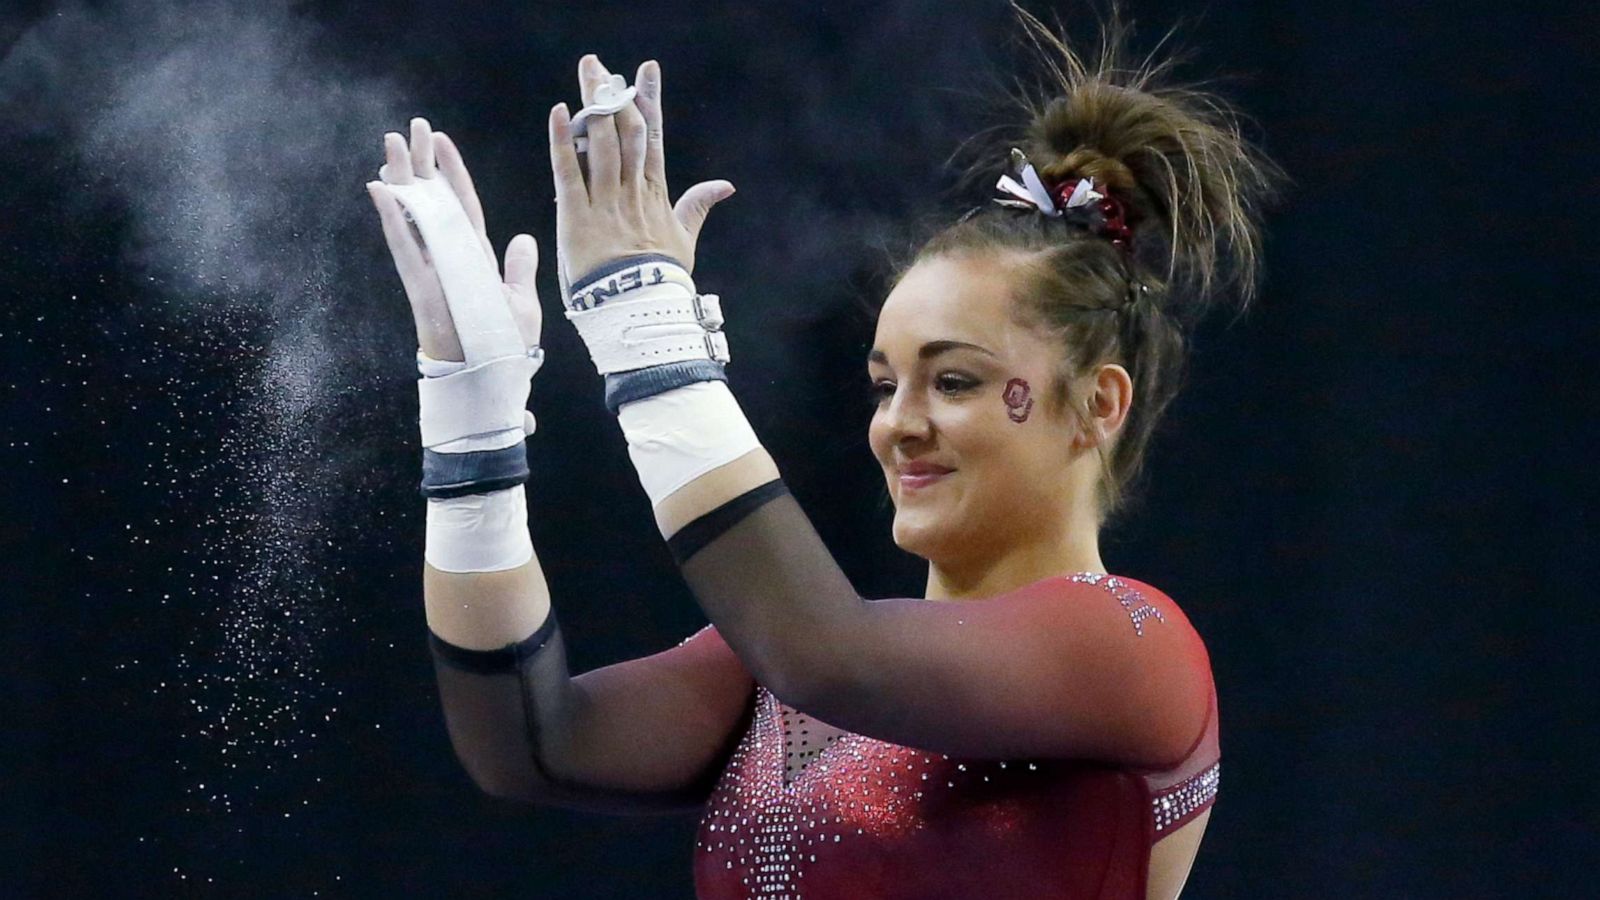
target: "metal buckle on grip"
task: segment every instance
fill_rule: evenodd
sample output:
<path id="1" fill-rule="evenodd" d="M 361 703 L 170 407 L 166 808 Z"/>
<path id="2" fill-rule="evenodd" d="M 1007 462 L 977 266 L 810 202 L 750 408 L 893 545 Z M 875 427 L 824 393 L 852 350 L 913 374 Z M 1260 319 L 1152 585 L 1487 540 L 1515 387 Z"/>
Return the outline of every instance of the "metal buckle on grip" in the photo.
<path id="1" fill-rule="evenodd" d="M 724 323 L 720 308 L 720 298 L 717 294 L 697 295 L 693 296 L 693 307 L 696 320 L 703 326 L 712 332 L 720 329 Z"/>
<path id="2" fill-rule="evenodd" d="M 726 336 L 720 332 L 707 331 L 703 335 L 708 358 L 725 364 L 731 361 Z"/>

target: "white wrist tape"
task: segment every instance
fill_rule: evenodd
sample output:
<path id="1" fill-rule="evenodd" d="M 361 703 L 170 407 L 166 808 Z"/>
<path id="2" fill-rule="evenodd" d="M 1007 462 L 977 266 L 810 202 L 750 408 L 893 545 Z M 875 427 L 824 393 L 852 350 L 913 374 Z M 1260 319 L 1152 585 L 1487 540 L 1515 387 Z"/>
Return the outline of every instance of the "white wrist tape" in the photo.
<path id="1" fill-rule="evenodd" d="M 542 350 L 537 347 L 513 357 L 505 357 L 476 365 L 468 365 L 452 374 L 419 378 L 419 423 L 423 447 L 442 452 L 452 452 L 453 442 L 475 437 L 513 433 L 521 440 L 536 431 L 535 415 L 526 409 L 532 378 L 544 362 Z M 498 445 L 510 446 L 512 441 Z"/>
<path id="2" fill-rule="evenodd" d="M 702 381 L 621 405 L 618 415 L 635 469 L 653 507 L 696 478 L 761 446 L 725 381 Z"/>
<path id="3" fill-rule="evenodd" d="M 427 499 L 425 560 L 437 570 L 456 573 L 498 571 L 519 567 L 533 558 L 524 486 L 518 485 L 508 489 L 445 499 L 431 498 Z"/>
<path id="4" fill-rule="evenodd" d="M 695 359 L 709 359 L 725 363 L 730 361 L 719 296 L 698 294 L 688 272 L 664 257 L 651 256 L 591 275 L 571 290 L 565 314 L 579 332 L 600 375 Z"/>
<path id="5" fill-rule="evenodd" d="M 424 353 L 419 346 L 416 355 L 417 366 L 420 374 L 426 377 L 440 377 L 462 371 L 468 366 L 464 360 L 437 360 Z"/>
<path id="6" fill-rule="evenodd" d="M 442 442 L 432 447 L 435 451 L 445 453 L 464 453 L 477 451 L 502 449 L 517 444 L 534 431 L 531 420 L 526 427 L 522 426 L 478 436 L 470 436 Z M 437 378 L 461 372 L 467 368 L 465 360 L 438 360 L 428 356 L 419 347 L 416 356 L 419 373 L 425 378 Z M 433 403 L 423 403 L 420 409 L 422 421 L 433 421 Z"/>

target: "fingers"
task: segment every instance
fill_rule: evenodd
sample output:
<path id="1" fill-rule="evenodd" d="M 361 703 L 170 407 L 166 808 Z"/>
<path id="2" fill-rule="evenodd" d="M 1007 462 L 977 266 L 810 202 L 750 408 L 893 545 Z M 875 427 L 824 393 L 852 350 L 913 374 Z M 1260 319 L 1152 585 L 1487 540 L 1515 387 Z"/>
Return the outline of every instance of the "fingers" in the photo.
<path id="1" fill-rule="evenodd" d="M 605 69 L 599 62 L 597 55 L 590 53 L 579 58 L 577 72 L 580 91 L 580 98 L 584 107 L 593 105 L 598 86 L 603 82 Z"/>
<path id="2" fill-rule="evenodd" d="M 518 234 L 507 245 L 504 278 L 505 283 L 515 289 L 523 289 L 532 294 L 534 290 L 538 261 L 537 244 L 530 234 Z"/>
<path id="3" fill-rule="evenodd" d="M 371 182 L 366 186 L 380 217 L 382 229 L 408 297 L 419 298 L 423 296 L 430 273 L 422 251 L 405 219 L 401 206 L 392 193 L 381 182 Z"/>
<path id="4" fill-rule="evenodd" d="M 444 132 L 433 132 L 433 146 L 440 171 L 459 199 L 492 265 L 498 265 L 493 248 L 487 236 L 484 214 L 472 180 L 458 149 L 451 139 Z"/>
<path id="5" fill-rule="evenodd" d="M 486 233 L 486 225 L 481 204 L 473 182 L 458 148 L 444 132 L 434 132 L 433 137 L 434 150 L 440 170 L 460 200 L 473 226 L 481 233 Z"/>
<path id="6" fill-rule="evenodd" d="M 385 163 L 380 172 L 380 178 L 385 182 L 393 184 L 409 184 L 414 182 L 413 166 L 404 136 L 397 132 L 389 132 L 384 135 Z"/>
<path id="7" fill-rule="evenodd" d="M 724 180 L 698 183 L 685 192 L 674 207 L 675 216 L 688 232 L 692 241 L 697 240 L 698 236 L 711 207 L 733 195 L 736 190 L 732 184 Z"/>
<path id="8" fill-rule="evenodd" d="M 519 234 L 509 242 L 506 249 L 504 281 L 508 290 L 508 303 L 526 346 L 531 347 L 539 344 L 542 321 L 542 314 L 538 305 L 535 283 L 538 261 L 537 244 L 531 235 Z"/>
<path id="9" fill-rule="evenodd" d="M 425 118 L 415 117 L 410 122 L 411 143 L 410 148 L 411 160 L 414 174 L 420 178 L 433 178 L 436 170 L 434 147 L 431 127 Z"/>
<path id="10" fill-rule="evenodd" d="M 587 119 L 589 189 L 592 201 L 616 196 L 620 182 L 620 153 L 618 132 L 614 116 L 595 116 Z M 585 105 L 591 104 L 597 87 L 610 76 L 594 54 L 588 54 L 580 59 L 578 70 L 581 90 Z"/>
<path id="11" fill-rule="evenodd" d="M 583 179 L 574 145 L 570 133 L 570 113 L 565 102 L 553 107 L 550 113 L 548 125 L 552 170 L 554 178 L 555 198 L 559 208 L 581 203 L 587 205 L 589 201 L 588 191 Z"/>
<path id="12" fill-rule="evenodd" d="M 661 77 L 659 63 L 653 60 L 641 64 L 636 75 L 635 85 L 639 88 L 635 102 L 641 113 L 646 129 L 645 151 L 642 172 L 643 177 L 648 185 L 665 197 L 667 190 L 664 162 L 664 140 L 661 98 Z"/>
<path id="13" fill-rule="evenodd" d="M 620 155 L 620 179 L 624 189 L 631 190 L 643 180 L 643 171 L 646 148 L 646 125 L 642 114 L 638 108 L 636 95 L 635 102 L 625 105 L 615 116 L 615 124 L 618 132 Z"/>

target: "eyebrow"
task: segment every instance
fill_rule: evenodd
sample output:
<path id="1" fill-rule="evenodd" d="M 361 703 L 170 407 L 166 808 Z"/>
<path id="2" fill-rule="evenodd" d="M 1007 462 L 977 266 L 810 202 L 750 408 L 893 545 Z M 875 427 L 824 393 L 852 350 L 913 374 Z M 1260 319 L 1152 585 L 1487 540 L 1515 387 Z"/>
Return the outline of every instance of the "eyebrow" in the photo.
<path id="1" fill-rule="evenodd" d="M 923 360 L 932 358 L 943 353 L 958 349 L 972 349 L 991 356 L 997 355 L 991 351 L 979 345 L 966 342 L 951 340 L 936 340 L 925 344 L 918 350 L 918 359 Z M 887 356 L 882 350 L 874 348 L 868 354 L 867 361 L 887 365 Z"/>

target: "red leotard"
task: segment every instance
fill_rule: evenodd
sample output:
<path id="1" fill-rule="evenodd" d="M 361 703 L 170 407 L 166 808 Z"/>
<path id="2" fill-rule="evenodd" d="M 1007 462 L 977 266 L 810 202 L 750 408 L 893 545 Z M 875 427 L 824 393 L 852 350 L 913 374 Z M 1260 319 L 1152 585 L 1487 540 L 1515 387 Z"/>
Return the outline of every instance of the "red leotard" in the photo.
<path id="1" fill-rule="evenodd" d="M 1151 845 L 1212 805 L 1218 785 L 1219 759 L 1216 699 L 1203 646 L 1195 643 L 1194 676 L 1206 680 L 1211 701 L 1203 730 L 1178 764 L 1152 769 L 1072 759 L 996 759 L 947 756 L 844 732 L 817 751 L 798 750 L 810 759 L 791 777 L 789 760 L 803 730 L 832 731 L 785 705 L 758 685 L 752 722 L 728 762 L 700 821 L 693 875 L 699 900 L 786 898 L 793 900 L 938 900 L 942 898 L 1144 898 Z M 1163 626 L 1189 625 L 1166 596 L 1129 578 L 1099 577 L 1099 596 L 1068 578 L 1049 580 L 1023 589 L 1032 601 L 1048 603 L 1120 603 L 1131 613 L 1149 606 L 1160 612 Z"/>

